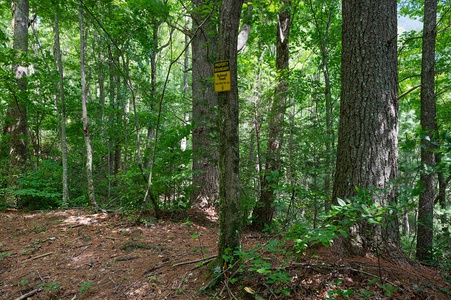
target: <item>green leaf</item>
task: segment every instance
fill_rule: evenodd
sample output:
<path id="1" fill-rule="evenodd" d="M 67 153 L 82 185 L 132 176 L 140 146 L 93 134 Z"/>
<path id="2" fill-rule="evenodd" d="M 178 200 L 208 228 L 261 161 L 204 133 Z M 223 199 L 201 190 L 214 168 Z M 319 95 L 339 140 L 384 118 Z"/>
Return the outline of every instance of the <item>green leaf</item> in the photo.
<path id="1" fill-rule="evenodd" d="M 337 198 L 337 201 L 339 205 L 343 207 L 344 206 L 346 206 L 346 202 L 342 199 L 341 198 Z"/>

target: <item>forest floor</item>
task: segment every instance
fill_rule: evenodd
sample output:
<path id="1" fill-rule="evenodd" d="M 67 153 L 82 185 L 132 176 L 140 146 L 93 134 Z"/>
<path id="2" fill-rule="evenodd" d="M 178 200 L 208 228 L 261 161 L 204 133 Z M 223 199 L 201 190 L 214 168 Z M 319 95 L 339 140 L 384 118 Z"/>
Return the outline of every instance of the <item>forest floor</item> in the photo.
<path id="1" fill-rule="evenodd" d="M 208 290 L 203 289 L 212 281 L 213 275 L 208 270 L 208 263 L 217 252 L 218 226 L 214 216 L 205 212 L 190 211 L 173 213 L 160 220 L 151 219 L 145 224 L 134 226 L 131 218 L 117 213 L 93 213 L 83 210 L 72 209 L 63 211 L 35 212 L 7 211 L 0 213 L 0 299 L 187 299 L 423 299 L 451 299 L 451 284 L 443 280 L 443 275 L 438 270 L 419 265 L 411 266 L 402 266 L 372 257 L 357 257 L 342 259 L 333 255 L 329 249 L 321 247 L 309 250 L 303 255 L 294 255 L 292 246 L 286 244 L 283 251 L 276 245 L 277 237 L 254 232 L 244 232 L 241 245 L 247 250 L 254 249 L 244 261 L 245 268 L 236 273 L 237 277 Z"/>

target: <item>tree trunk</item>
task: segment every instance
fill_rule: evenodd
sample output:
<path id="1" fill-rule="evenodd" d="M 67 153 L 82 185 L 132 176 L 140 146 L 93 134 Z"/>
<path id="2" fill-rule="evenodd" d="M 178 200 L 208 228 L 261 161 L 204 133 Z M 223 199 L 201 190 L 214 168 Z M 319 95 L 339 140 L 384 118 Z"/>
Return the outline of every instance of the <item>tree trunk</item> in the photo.
<path id="1" fill-rule="evenodd" d="M 85 30 L 83 18 L 83 5 L 80 0 L 79 16 L 80 38 L 80 60 L 81 82 L 82 108 L 82 113 L 83 129 L 86 148 L 86 166 L 88 189 L 88 200 L 90 208 L 98 209 L 95 197 L 94 184 L 92 170 L 93 166 L 92 159 L 93 154 L 91 144 L 89 128 L 89 123 L 87 107 L 87 95 L 86 70 L 85 65 L 86 43 Z"/>
<path id="2" fill-rule="evenodd" d="M 434 142 L 437 131 L 436 116 L 436 99 L 434 90 L 435 86 L 435 58 L 436 28 L 437 0 L 425 0 L 424 9 L 424 26 L 423 31 L 422 54 L 421 89 L 421 119 L 422 133 L 424 136 L 421 140 L 421 163 L 422 169 L 420 179 L 423 189 L 419 197 L 418 220 L 416 254 L 417 259 L 423 262 L 429 262 L 432 260 L 433 234 L 433 214 L 435 195 L 435 150 L 436 146 Z"/>
<path id="3" fill-rule="evenodd" d="M 242 223 L 240 196 L 239 157 L 239 114 L 237 72 L 237 40 L 240 18 L 241 9 L 243 2 L 242 0 L 223 0 L 220 15 L 219 60 L 229 62 L 231 91 L 218 93 L 218 127 L 220 131 L 219 152 L 219 191 L 220 197 L 219 220 L 218 265 L 222 268 L 230 262 L 224 261 L 224 256 L 234 256 L 235 251 L 240 249 L 240 236 Z"/>
<path id="4" fill-rule="evenodd" d="M 151 23 L 152 28 L 153 48 L 151 54 L 150 60 L 151 78 L 151 101 L 149 109 L 150 111 L 154 111 L 156 106 L 157 100 L 156 102 L 157 96 L 157 54 L 159 45 L 158 42 L 158 33 L 159 23 L 154 19 L 152 25 Z M 154 125 L 151 121 L 147 129 L 146 153 L 145 160 L 146 158 L 145 165 L 148 168 L 152 162 L 150 158 L 151 154 L 150 154 L 153 150 L 151 146 L 155 134 L 155 130 Z"/>
<path id="5" fill-rule="evenodd" d="M 109 104 L 113 112 L 109 116 L 109 123 L 108 134 L 109 140 L 108 144 L 109 150 L 109 175 L 114 176 L 119 173 L 122 153 L 122 148 L 121 141 L 123 138 L 114 128 L 120 124 L 122 119 L 122 112 L 119 104 L 120 84 L 120 79 L 118 75 L 117 65 L 119 64 L 119 60 L 114 48 L 110 45 L 108 45 L 108 56 L 109 78 L 109 85 L 108 89 L 109 99 Z"/>
<path id="6" fill-rule="evenodd" d="M 276 36 L 277 45 L 276 50 L 276 58 L 277 84 L 275 91 L 270 114 L 268 139 L 267 143 L 268 145 L 264 175 L 262 179 L 260 198 L 253 211 L 253 218 L 252 227 L 258 230 L 262 230 L 266 226 L 270 226 L 272 222 L 275 210 L 274 205 L 274 193 L 277 187 L 281 171 L 280 152 L 283 144 L 284 122 L 286 107 L 288 84 L 289 51 L 288 44 L 290 20 L 289 8 L 285 2 L 286 7 L 278 16 L 278 26 Z"/>
<path id="7" fill-rule="evenodd" d="M 60 120 L 61 124 L 60 133 L 61 146 L 62 164 L 62 188 L 63 192 L 62 199 L 62 206 L 67 207 L 69 198 L 68 179 L 68 151 L 66 135 L 66 107 L 64 85 L 64 78 L 63 67 L 60 43 L 59 20 L 59 1 L 56 1 L 55 6 L 54 33 L 54 55 L 59 78 L 58 86 L 56 96 L 57 107 L 59 107 L 60 113 Z"/>
<path id="8" fill-rule="evenodd" d="M 397 67 L 397 18 L 396 1 L 392 0 L 375 1 L 371 0 L 350 0 L 342 2 L 343 21 L 342 26 L 342 84 L 336 170 L 333 192 L 333 200 L 336 204 L 338 198 L 351 200 L 355 202 L 362 200 L 356 197 L 356 188 L 363 190 L 377 189 L 370 199 L 384 208 L 397 201 L 392 185 L 397 178 L 398 172 L 398 113 L 397 92 L 398 88 Z M 344 255 L 350 254 L 363 255 L 369 252 L 386 255 L 386 258 L 402 256 L 399 236 L 397 215 L 387 215 L 381 225 L 373 225 L 364 220 L 359 220 L 351 229 L 349 238 L 340 238 L 335 245 L 337 251 Z"/>
<path id="9" fill-rule="evenodd" d="M 14 67 L 15 76 L 17 80 L 15 89 L 13 92 L 12 98 L 9 102 L 5 120 L 4 134 L 9 136 L 9 166 L 7 184 L 7 189 L 10 191 L 19 189 L 19 177 L 26 171 L 28 125 L 27 124 L 27 111 L 26 107 L 27 99 L 27 82 L 26 78 L 27 72 L 26 61 L 26 55 L 28 51 L 28 25 L 29 5 L 28 0 L 20 0 L 12 2 L 13 22 L 13 48 L 16 52 L 16 64 Z M 17 196 L 10 192 L 6 192 L 4 198 L 7 205 L 18 206 L 18 200 Z"/>
<path id="10" fill-rule="evenodd" d="M 333 173 L 332 166 L 332 160 L 334 145 L 333 116 L 332 95 L 329 68 L 329 53 L 328 49 L 329 37 L 329 32 L 335 13 L 335 4 L 330 4 L 329 10 L 327 14 L 327 20 L 324 25 L 325 27 L 323 32 L 320 23 L 321 21 L 318 17 L 317 13 L 314 8 L 311 0 L 310 2 L 310 6 L 313 16 L 316 30 L 319 36 L 319 48 L 321 56 L 321 71 L 323 75 L 324 83 L 324 91 L 326 115 L 326 130 L 325 147 L 326 151 L 325 168 L 324 191 L 326 195 L 325 208 L 326 213 L 330 210 L 331 205 L 330 201 L 331 179 Z"/>
<path id="11" fill-rule="evenodd" d="M 213 85 L 210 79 L 213 73 L 213 64 L 217 56 L 217 32 L 216 25 L 212 19 L 211 10 L 217 7 L 217 0 L 194 0 L 193 20 L 192 61 L 192 117 L 193 127 L 192 134 L 193 168 L 193 193 L 191 199 L 192 205 L 199 208 L 204 208 L 213 207 L 219 195 L 218 170 L 218 152 L 215 127 L 216 117 L 217 95 L 214 90 Z"/>

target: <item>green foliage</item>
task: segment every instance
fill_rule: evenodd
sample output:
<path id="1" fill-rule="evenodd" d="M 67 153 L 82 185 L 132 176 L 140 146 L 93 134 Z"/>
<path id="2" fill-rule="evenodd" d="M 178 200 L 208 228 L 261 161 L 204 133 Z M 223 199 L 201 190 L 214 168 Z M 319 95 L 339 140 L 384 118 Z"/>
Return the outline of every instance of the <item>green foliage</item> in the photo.
<path id="1" fill-rule="evenodd" d="M 285 269 L 280 264 L 280 262 L 273 262 L 267 256 L 279 257 L 282 255 L 287 255 L 285 248 L 285 242 L 281 242 L 277 240 L 270 240 L 265 245 L 257 246 L 246 251 L 239 251 L 235 252 L 235 257 L 239 257 L 239 261 L 242 263 L 236 273 L 237 274 L 232 283 L 236 283 L 246 277 L 251 278 L 258 276 L 262 276 L 266 284 L 270 284 L 272 288 L 273 293 L 283 295 L 287 295 L 291 292 L 288 284 L 292 279 Z M 230 260 L 230 254 L 224 258 Z"/>
<path id="2" fill-rule="evenodd" d="M 9 257 L 10 257 L 11 253 L 9 252 L 0 252 L 0 260 L 1 262 L 4 258 Z"/>
<path id="3" fill-rule="evenodd" d="M 350 200 L 337 199 L 339 205 L 333 205 L 331 212 L 330 217 L 337 217 L 341 218 L 341 224 L 344 226 L 351 226 L 357 222 L 362 220 L 366 220 L 370 224 L 376 225 L 381 223 L 385 215 L 389 210 L 388 206 L 383 207 L 376 202 L 372 202 L 371 198 L 366 198 L 356 197 Z"/>
<path id="4" fill-rule="evenodd" d="M 21 189 L 7 190 L 6 187 L 3 191 L 7 191 L 12 194 L 17 196 L 19 200 L 19 207 L 32 210 L 49 209 L 53 209 L 59 207 L 61 204 L 60 179 L 61 173 L 60 175 L 61 170 L 55 162 L 50 160 L 43 160 L 40 168 L 35 171 L 24 174 L 19 178 L 19 184 L 21 185 Z"/>
<path id="5" fill-rule="evenodd" d="M 144 195 L 146 186 L 143 177 L 142 173 L 138 167 L 133 167 L 135 168 L 131 168 L 124 173 L 120 173 L 115 176 L 113 184 L 112 192 L 116 195 L 115 204 L 120 208 L 128 210 L 134 210 L 139 209 L 141 203 Z"/>
<path id="6" fill-rule="evenodd" d="M 89 293 L 93 284 L 93 282 L 91 281 L 87 281 L 85 282 L 80 286 L 79 291 L 81 293 Z"/>
<path id="7" fill-rule="evenodd" d="M 53 281 L 55 282 L 44 283 L 38 284 L 38 287 L 43 287 L 47 292 L 56 294 L 60 292 L 63 288 L 58 281 Z"/>
<path id="8" fill-rule="evenodd" d="M 310 247 L 318 245 L 322 245 L 327 247 L 332 245 L 333 242 L 340 234 L 345 237 L 347 236 L 347 229 L 349 228 L 339 225 L 337 226 L 329 224 L 325 224 L 323 228 L 310 228 L 304 224 L 296 224 L 292 226 L 287 234 L 287 239 L 293 240 L 295 252 L 301 254 Z"/>
<path id="9" fill-rule="evenodd" d="M 332 299 L 337 299 L 333 297 L 336 296 L 340 296 L 346 299 L 348 299 L 354 292 L 354 290 L 352 289 L 339 289 L 339 287 L 343 282 L 343 278 L 339 278 L 337 281 L 328 283 L 332 289 L 328 291 L 328 295 L 332 297 Z"/>
<path id="10" fill-rule="evenodd" d="M 335 239 L 339 237 L 348 237 L 350 228 L 357 223 L 364 221 L 370 224 L 377 225 L 381 224 L 383 220 L 394 207 L 381 207 L 378 203 L 373 201 L 370 195 L 371 193 L 357 189 L 359 194 L 355 197 L 351 199 L 337 199 L 338 205 L 332 205 L 330 210 L 327 214 L 323 215 L 321 219 L 326 220 L 319 228 L 312 228 L 308 225 L 303 223 L 297 223 L 292 226 L 286 235 L 287 239 L 294 241 L 294 248 L 296 253 L 303 253 L 307 248 L 319 245 L 327 247 L 332 245 Z"/>
<path id="11" fill-rule="evenodd" d="M 411 225 L 415 224 L 415 208 L 421 191 L 419 158 L 422 133 L 419 128 L 419 93 L 421 57 L 421 32 L 403 32 L 399 37 L 399 100 L 399 179 L 396 183 L 399 206 L 381 206 L 371 200 L 373 193 L 358 191 L 358 196 L 351 199 L 339 199 L 326 215 L 326 205 L 331 197 L 340 93 L 341 16 L 340 1 L 293 2 L 290 8 L 291 17 L 290 45 L 289 100 L 285 122 L 285 135 L 281 152 L 282 166 L 278 171 L 263 174 L 267 144 L 269 113 L 277 77 L 275 43 L 277 16 L 282 4 L 268 1 L 253 2 L 252 16 L 246 20 L 253 25 L 247 46 L 239 54 L 241 193 L 244 225 L 248 221 L 260 192 L 260 179 L 267 179 L 276 189 L 274 196 L 275 216 L 271 231 L 289 229 L 287 237 L 295 242 L 295 252 L 302 253 L 310 246 L 320 245 L 329 246 L 337 237 L 346 236 L 351 225 L 362 220 L 377 225 L 394 210 L 405 213 Z M 118 1 L 86 1 L 90 13 L 86 12 L 88 47 L 87 55 L 88 69 L 90 131 L 94 153 L 94 180 L 99 203 L 105 206 L 129 210 L 139 209 L 146 190 L 149 165 L 154 155 L 152 191 L 162 209 L 187 209 L 190 204 L 192 167 L 191 128 L 184 116 L 192 110 L 189 86 L 191 67 L 173 59 L 185 48 L 185 16 L 190 13 L 189 7 L 178 1 L 144 0 Z M 54 101 L 57 79 L 52 51 L 55 6 L 48 0 L 32 1 L 30 6 L 39 18 L 35 33 L 30 31 L 30 50 L 26 57 L 17 55 L 11 48 L 11 12 L 8 4 L 0 8 L 0 128 L 4 127 L 8 105 L 15 91 L 15 77 L 12 69 L 17 59 L 25 59 L 33 72 L 28 75 L 29 100 L 27 107 L 29 130 L 28 170 L 19 176 L 21 189 L 7 191 L 18 196 L 20 207 L 30 209 L 52 209 L 60 206 L 62 169 L 59 136 L 61 104 Z M 67 140 L 69 148 L 69 168 L 70 206 L 87 206 L 84 133 L 81 121 L 78 22 L 77 15 L 78 3 L 59 1 L 67 120 Z M 437 118 L 439 125 L 439 153 L 441 161 L 431 172 L 441 171 L 447 179 L 451 174 L 451 108 L 449 96 L 450 30 L 445 30 L 450 23 L 448 7 L 444 1 L 438 3 L 439 14 L 436 63 Z M 446 278 L 450 280 L 449 218 L 449 208 L 436 209 L 434 233 L 434 258 Z M 9 135 L 0 134 L 0 199 L 5 191 L 9 165 L 8 149 Z M 249 272 L 283 283 L 283 275 L 265 260 L 255 258 L 255 264 Z M 413 18 L 422 18 L 422 1 L 398 1 L 399 14 Z M 403 237 L 404 250 L 412 250 L 414 234 L 412 230 Z M 327 68 L 330 81 L 330 103 L 326 104 L 324 72 Z M 213 2 L 200 8 L 208 14 L 217 8 Z M 187 150 L 180 150 L 180 139 L 188 137 Z M 156 137 L 148 133 L 155 132 L 159 120 L 158 144 L 153 148 Z M 151 71 L 150 60 L 156 59 L 156 69 Z M 169 79 L 164 92 L 162 83 L 167 74 Z M 264 250 L 273 253 L 279 246 Z M 327 115 L 333 121 L 326 125 Z M 217 21 L 217 14 L 211 14 L 212 19 Z M 189 81 L 185 91 L 185 75 Z M 159 115 L 159 99 L 162 107 Z"/>
<path id="12" fill-rule="evenodd" d="M 444 279 L 448 282 L 451 282 L 451 226 L 448 224 L 451 224 L 451 210 L 448 208 L 438 208 L 436 205 L 435 212 L 435 217 L 433 247 L 433 255 L 434 261 L 430 263 L 439 267 Z"/>

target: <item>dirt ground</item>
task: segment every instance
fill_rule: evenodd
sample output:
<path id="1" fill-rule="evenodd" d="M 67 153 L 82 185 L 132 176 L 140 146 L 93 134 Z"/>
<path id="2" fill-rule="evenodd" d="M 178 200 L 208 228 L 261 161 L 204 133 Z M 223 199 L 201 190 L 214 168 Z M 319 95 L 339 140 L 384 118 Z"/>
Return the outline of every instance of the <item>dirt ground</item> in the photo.
<path id="1" fill-rule="evenodd" d="M 247 232 L 243 234 L 242 244 L 244 249 L 254 249 L 265 261 L 267 268 L 257 268 L 255 255 L 244 261 L 245 267 L 237 271 L 235 279 L 229 279 L 213 288 L 204 289 L 214 278 L 208 270 L 207 264 L 217 252 L 218 227 L 214 214 L 194 211 L 171 213 L 161 220 L 149 218 L 141 226 L 133 226 L 132 218 L 116 213 L 102 213 L 94 214 L 84 210 L 63 210 L 65 211 L 31 212 L 5 211 L 0 213 L 0 299 L 184 299 L 414 299 L 451 299 L 451 284 L 443 280 L 443 275 L 437 270 L 421 266 L 403 267 L 369 257 L 342 259 L 335 256 L 326 248 L 312 249 L 305 256 L 293 255 L 291 246 L 286 245 L 286 251 L 271 251 L 271 245 L 275 238 L 255 232 Z"/>

